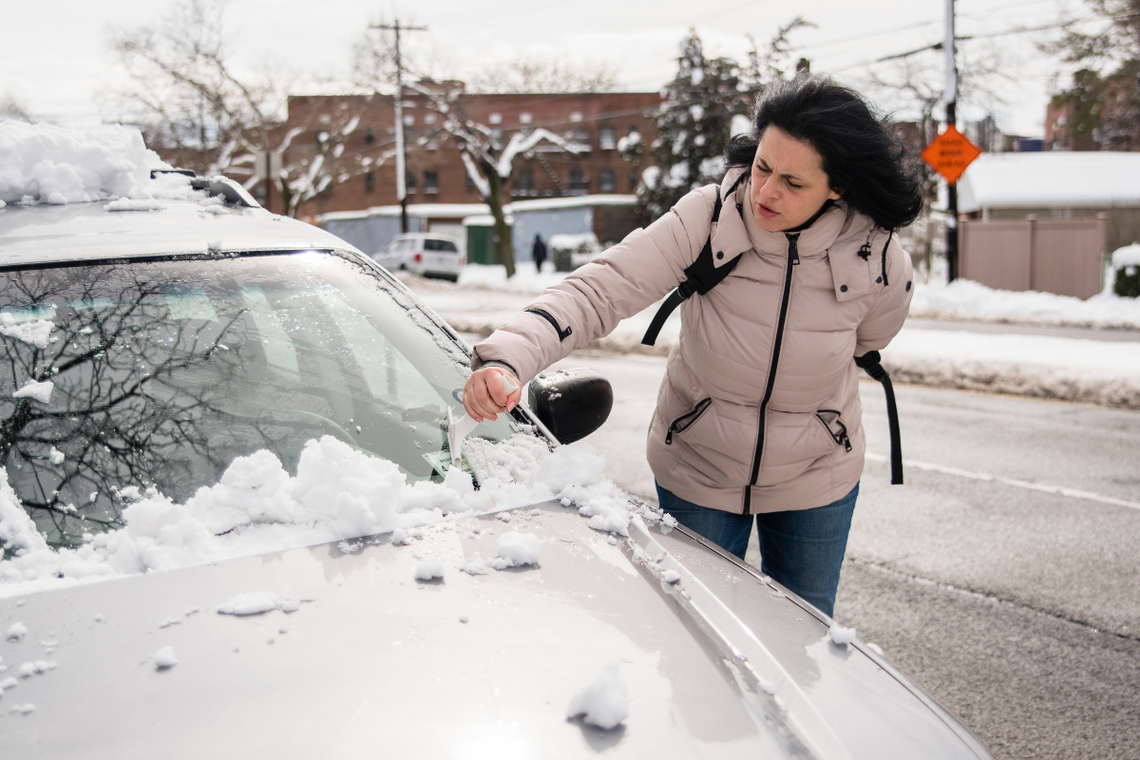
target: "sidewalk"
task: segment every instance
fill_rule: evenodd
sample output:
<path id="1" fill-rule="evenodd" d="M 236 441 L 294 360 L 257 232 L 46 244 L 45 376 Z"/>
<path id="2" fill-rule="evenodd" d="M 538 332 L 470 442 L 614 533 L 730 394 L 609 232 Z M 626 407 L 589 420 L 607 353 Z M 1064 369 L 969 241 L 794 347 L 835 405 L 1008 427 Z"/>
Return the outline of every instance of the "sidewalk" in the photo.
<path id="1" fill-rule="evenodd" d="M 909 321 L 883 353 L 884 361 L 895 381 L 1099 404 L 1140 410 L 1140 303 L 1103 294 L 1087 301 L 1047 294 L 994 291 L 974 283 L 962 282 L 949 286 L 917 285 Z M 508 281 L 500 268 L 470 265 L 457 284 L 406 277 L 404 282 L 459 331 L 482 335 L 489 333 L 564 275 L 545 272 L 539 276 L 528 266 Z M 654 348 L 639 343 L 656 309 L 656 305 L 622 322 L 612 334 L 594 343 L 595 347 L 618 353 L 666 354 L 679 336 L 679 313 L 674 313 L 666 323 Z"/>

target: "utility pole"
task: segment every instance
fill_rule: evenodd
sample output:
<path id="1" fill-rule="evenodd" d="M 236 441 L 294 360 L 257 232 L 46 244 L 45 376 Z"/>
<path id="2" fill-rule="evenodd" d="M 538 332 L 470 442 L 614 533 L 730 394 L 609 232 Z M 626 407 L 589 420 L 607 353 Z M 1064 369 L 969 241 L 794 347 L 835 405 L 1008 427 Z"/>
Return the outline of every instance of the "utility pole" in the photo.
<path id="1" fill-rule="evenodd" d="M 958 91 L 958 74 L 956 66 L 955 17 L 954 0 L 946 0 L 946 16 L 944 50 L 946 57 L 946 77 L 945 96 L 946 126 L 956 128 L 956 102 Z M 948 196 L 948 212 L 946 238 L 947 246 L 948 278 L 953 283 L 958 277 L 958 219 L 956 182 L 948 182 L 947 188 Z"/>
<path id="2" fill-rule="evenodd" d="M 400 31 L 426 31 L 427 26 L 401 26 L 397 18 L 392 25 L 382 24 L 374 25 L 370 28 L 394 31 L 395 37 L 395 58 L 397 74 L 395 102 L 396 140 L 396 153 L 397 195 L 398 201 L 401 207 L 401 232 L 408 233 L 406 179 L 406 161 L 402 101 L 402 62 L 400 48 Z"/>

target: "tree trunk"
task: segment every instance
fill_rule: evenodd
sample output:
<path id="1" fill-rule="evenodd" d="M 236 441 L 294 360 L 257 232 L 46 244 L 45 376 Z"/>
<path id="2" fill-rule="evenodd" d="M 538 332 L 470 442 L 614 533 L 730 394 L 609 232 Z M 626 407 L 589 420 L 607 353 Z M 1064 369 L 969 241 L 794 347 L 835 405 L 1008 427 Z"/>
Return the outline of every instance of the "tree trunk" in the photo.
<path id="1" fill-rule="evenodd" d="M 495 230 L 498 248 L 498 259 L 506 268 L 507 278 L 513 277 L 515 273 L 511 229 L 506 221 L 502 206 L 502 183 L 497 173 L 492 167 L 489 171 L 485 171 L 490 191 L 490 196 L 487 201 L 495 221 Z"/>

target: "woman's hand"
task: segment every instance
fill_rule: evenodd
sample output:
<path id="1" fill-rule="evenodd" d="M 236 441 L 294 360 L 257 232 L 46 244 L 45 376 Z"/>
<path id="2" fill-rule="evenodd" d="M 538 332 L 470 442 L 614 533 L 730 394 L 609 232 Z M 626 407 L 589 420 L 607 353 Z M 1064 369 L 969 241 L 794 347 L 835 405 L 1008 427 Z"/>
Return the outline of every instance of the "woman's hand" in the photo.
<path id="1" fill-rule="evenodd" d="M 522 387 L 516 377 L 508 370 L 498 367 L 487 367 L 474 371 L 464 386 L 463 401 L 467 415 L 477 422 L 482 422 L 486 419 L 497 420 L 497 414 L 514 408 L 521 399 Z"/>

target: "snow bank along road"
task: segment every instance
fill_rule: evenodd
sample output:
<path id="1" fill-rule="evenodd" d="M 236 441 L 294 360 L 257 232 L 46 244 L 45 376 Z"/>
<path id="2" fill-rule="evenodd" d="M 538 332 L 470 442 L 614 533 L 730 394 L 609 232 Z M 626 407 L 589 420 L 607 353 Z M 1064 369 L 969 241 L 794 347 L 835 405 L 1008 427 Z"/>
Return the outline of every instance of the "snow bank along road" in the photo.
<path id="1" fill-rule="evenodd" d="M 906 325 L 882 355 L 894 379 L 904 382 L 1092 403 L 1140 410 L 1140 331 L 1093 329 L 1078 330 L 1055 325 L 1128 324 L 1118 316 L 1134 304 L 1116 304 L 1113 318 L 1096 320 L 1086 302 L 1049 296 L 1062 304 L 1048 315 L 1028 308 L 1020 318 L 1010 317 L 1019 295 L 1029 305 L 1048 294 L 1013 294 L 987 290 L 973 283 L 964 283 L 957 311 L 940 304 L 938 309 L 925 308 L 918 292 L 912 314 L 932 313 L 957 319 L 1000 320 L 1045 325 L 1036 329 L 990 322 L 916 320 Z M 519 274 L 508 283 L 480 271 L 500 268 L 471 266 L 457 285 L 407 276 L 404 281 L 458 330 L 485 336 L 532 300 L 542 286 L 557 281 L 553 275 Z M 656 305 L 622 322 L 613 334 L 596 342 L 596 348 L 614 352 L 666 354 L 679 335 L 679 311 L 668 320 L 655 347 L 647 348 L 639 343 L 655 311 Z M 1012 303 L 1004 312 L 996 312 L 996 306 Z"/>

